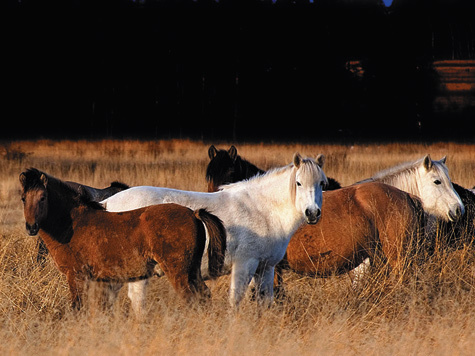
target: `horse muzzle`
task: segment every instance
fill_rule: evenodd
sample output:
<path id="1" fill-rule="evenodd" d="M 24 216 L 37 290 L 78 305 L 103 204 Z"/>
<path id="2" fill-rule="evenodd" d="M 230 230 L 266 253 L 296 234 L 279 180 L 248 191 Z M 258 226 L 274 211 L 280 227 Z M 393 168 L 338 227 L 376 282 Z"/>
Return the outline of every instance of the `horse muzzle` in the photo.
<path id="1" fill-rule="evenodd" d="M 317 208 L 318 209 L 308 209 L 308 207 L 305 211 L 306 220 L 307 224 L 315 224 L 320 220 L 321 214 L 321 210 Z"/>
<path id="2" fill-rule="evenodd" d="M 39 228 L 38 222 L 37 224 L 35 221 L 35 223 L 31 225 L 28 223 L 26 223 L 26 229 L 28 233 L 30 236 L 34 236 L 38 234 Z"/>
<path id="3" fill-rule="evenodd" d="M 454 222 L 460 218 L 464 215 L 465 211 L 463 207 L 458 206 L 453 209 L 451 209 L 448 213 L 448 217 L 451 222 Z"/>

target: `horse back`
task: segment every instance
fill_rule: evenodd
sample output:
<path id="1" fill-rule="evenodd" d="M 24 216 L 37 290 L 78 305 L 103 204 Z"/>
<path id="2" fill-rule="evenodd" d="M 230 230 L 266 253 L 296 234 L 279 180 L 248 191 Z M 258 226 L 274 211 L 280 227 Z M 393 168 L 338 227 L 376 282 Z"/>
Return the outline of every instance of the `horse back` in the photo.
<path id="1" fill-rule="evenodd" d="M 124 268 L 124 280 L 150 277 L 153 272 L 154 265 L 160 261 L 167 261 L 168 272 L 175 265 L 182 265 L 186 259 L 196 259 L 195 255 L 203 253 L 205 242 L 205 232 L 202 224 L 194 215 L 192 210 L 176 204 L 161 204 L 124 212 L 116 213 L 104 211 L 99 211 L 83 208 L 73 213 L 73 223 L 74 237 L 68 245 L 83 265 L 91 269 L 91 278 L 107 280 L 112 276 L 117 276 L 119 268 Z"/>
<path id="2" fill-rule="evenodd" d="M 322 217 L 317 225 L 303 225 L 292 238 L 287 249 L 286 263 L 291 268 L 301 273 L 323 275 L 346 271 L 355 267 L 373 252 L 379 244 L 392 262 L 397 260 L 396 256 L 413 234 L 418 221 L 418 217 L 416 203 L 410 195 L 396 188 L 380 183 L 371 182 L 359 185 L 355 185 L 332 191 L 323 192 Z"/>

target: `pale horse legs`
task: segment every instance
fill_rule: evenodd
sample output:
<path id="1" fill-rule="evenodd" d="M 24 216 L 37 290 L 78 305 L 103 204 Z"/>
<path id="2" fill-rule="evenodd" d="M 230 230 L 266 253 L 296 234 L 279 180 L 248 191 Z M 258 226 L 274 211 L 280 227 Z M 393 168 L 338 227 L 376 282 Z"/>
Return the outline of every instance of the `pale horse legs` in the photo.
<path id="1" fill-rule="evenodd" d="M 370 258 L 366 258 L 362 263 L 348 273 L 352 282 L 352 287 L 355 291 L 356 290 L 362 282 L 370 270 L 371 266 Z"/>
<path id="2" fill-rule="evenodd" d="M 132 309 L 135 315 L 139 319 L 143 319 L 145 316 L 145 305 L 146 291 L 149 281 L 148 279 L 144 279 L 133 282 L 128 282 L 128 297 L 130 300 Z M 112 308 L 124 283 L 110 283 L 106 285 L 104 292 L 105 292 L 105 304 L 108 309 Z"/>
<path id="3" fill-rule="evenodd" d="M 234 262 L 232 267 L 231 278 L 230 295 L 229 297 L 231 306 L 237 309 L 247 290 L 253 277 L 255 284 L 257 297 L 260 305 L 265 306 L 269 306 L 272 304 L 273 300 L 274 266 L 269 265 L 256 259 L 248 259 L 244 261 L 239 260 Z"/>
<path id="4" fill-rule="evenodd" d="M 275 267 L 261 262 L 256 259 L 249 259 L 245 261 L 235 261 L 231 272 L 230 301 L 231 306 L 237 309 L 247 290 L 252 279 L 254 279 L 257 297 L 260 305 L 267 307 L 271 305 L 273 301 L 273 295 L 274 273 Z M 145 315 L 145 305 L 146 291 L 148 284 L 148 279 L 128 283 L 128 298 L 130 299 L 132 308 L 138 318 L 142 319 Z M 370 259 L 366 258 L 360 265 L 350 272 L 352 279 L 352 288 L 356 290 L 370 269 Z M 108 301 L 111 306 L 114 303 L 122 286 L 120 283 L 113 283 L 109 286 L 108 295 Z M 156 273 L 160 277 L 163 273 Z"/>

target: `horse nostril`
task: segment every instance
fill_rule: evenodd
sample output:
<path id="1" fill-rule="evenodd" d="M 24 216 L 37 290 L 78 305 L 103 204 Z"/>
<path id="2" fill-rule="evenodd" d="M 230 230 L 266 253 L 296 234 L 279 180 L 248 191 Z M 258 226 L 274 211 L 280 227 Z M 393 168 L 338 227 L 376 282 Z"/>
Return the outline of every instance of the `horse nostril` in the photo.
<path id="1" fill-rule="evenodd" d="M 305 211 L 305 215 L 306 217 L 319 218 L 321 215 L 321 210 L 317 208 L 317 209 L 314 210 L 310 209 L 307 208 Z"/>
<path id="2" fill-rule="evenodd" d="M 39 229 L 38 223 L 35 222 L 35 223 L 31 225 L 27 223 L 26 224 L 26 228 L 29 234 L 32 235 L 32 236 L 37 234 Z"/>

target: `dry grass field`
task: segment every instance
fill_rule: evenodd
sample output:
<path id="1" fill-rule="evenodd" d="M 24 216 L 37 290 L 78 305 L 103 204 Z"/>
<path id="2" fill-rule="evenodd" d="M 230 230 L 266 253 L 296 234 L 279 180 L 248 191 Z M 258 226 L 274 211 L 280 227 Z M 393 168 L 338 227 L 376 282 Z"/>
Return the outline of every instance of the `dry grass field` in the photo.
<path id="1" fill-rule="evenodd" d="M 228 276 L 209 283 L 212 293 L 212 302 L 206 306 L 188 306 L 180 301 L 165 278 L 153 278 L 148 298 L 148 315 L 145 321 L 135 321 L 124 287 L 112 313 L 105 314 L 96 307 L 92 295 L 85 309 L 76 314 L 69 310 L 67 285 L 64 278 L 56 269 L 50 256 L 44 268 L 36 265 L 36 239 L 26 234 L 20 197 L 19 173 L 29 167 L 35 167 L 62 179 L 75 181 L 97 187 L 105 187 L 115 179 L 131 185 L 154 185 L 201 191 L 206 190 L 205 173 L 209 143 L 180 140 L 142 142 L 138 141 L 45 141 L 6 142 L 0 145 L 0 314 L 0 354 L 128 355 L 133 354 L 175 355 L 180 354 L 241 355 L 372 355 L 409 354 L 446 355 L 473 354 L 475 346 L 475 252 L 469 246 L 455 253 L 441 250 L 401 281 L 390 274 L 374 270 L 359 291 L 352 291 L 348 276 L 337 276 L 321 279 L 305 277 L 287 271 L 284 277 L 289 299 L 266 310 L 258 310 L 253 302 L 245 300 L 238 315 L 229 311 L 227 300 Z M 297 150 L 304 155 L 326 154 L 325 173 L 346 185 L 370 176 L 377 171 L 405 161 L 417 159 L 428 153 L 437 160 L 446 154 L 452 180 L 466 187 L 475 186 L 475 146 L 454 143 L 361 145 L 237 144 L 239 154 L 264 169 L 289 163 Z M 230 143 L 221 143 L 218 148 L 228 148 Z"/>

